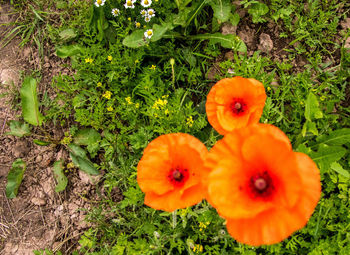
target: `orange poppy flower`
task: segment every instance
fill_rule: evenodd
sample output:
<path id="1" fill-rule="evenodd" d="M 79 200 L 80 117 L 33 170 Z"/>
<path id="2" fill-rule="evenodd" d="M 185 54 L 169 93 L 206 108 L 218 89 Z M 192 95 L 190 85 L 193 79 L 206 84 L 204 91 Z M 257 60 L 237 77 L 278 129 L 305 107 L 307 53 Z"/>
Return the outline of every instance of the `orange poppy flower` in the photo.
<path id="1" fill-rule="evenodd" d="M 208 121 L 217 132 L 223 135 L 235 129 L 258 123 L 263 111 L 264 105 L 265 105 L 266 95 L 264 87 L 262 83 L 252 78 L 243 78 L 238 76 L 233 78 L 226 78 L 221 80 L 214 85 L 207 96 L 206 110 Z"/>
<path id="2" fill-rule="evenodd" d="M 266 124 L 255 124 L 228 134 L 221 140 L 216 143 L 209 153 L 205 164 L 211 171 L 208 177 L 208 200 L 217 210 L 219 214 L 227 220 L 227 231 L 239 242 L 255 246 L 278 243 L 306 225 L 316 206 L 321 195 L 320 173 L 315 163 L 305 154 L 292 151 L 292 147 L 288 138 L 281 130 L 274 126 Z"/>
<path id="3" fill-rule="evenodd" d="M 207 188 L 202 184 L 202 179 L 209 173 L 204 167 L 204 159 L 208 153 L 205 145 L 196 138 L 190 135 L 181 133 L 174 133 L 160 136 L 154 140 L 147 146 L 141 159 L 137 167 L 137 181 L 142 191 L 145 192 L 145 204 L 157 210 L 162 210 L 170 212 L 180 208 L 191 206 L 199 202 L 205 197 Z"/>

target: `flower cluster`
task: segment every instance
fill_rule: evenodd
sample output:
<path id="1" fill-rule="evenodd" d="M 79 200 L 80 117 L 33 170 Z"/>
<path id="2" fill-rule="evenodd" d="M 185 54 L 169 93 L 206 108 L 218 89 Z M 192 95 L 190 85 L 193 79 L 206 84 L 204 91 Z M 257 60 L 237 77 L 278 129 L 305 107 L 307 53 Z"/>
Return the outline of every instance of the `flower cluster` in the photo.
<path id="1" fill-rule="evenodd" d="M 247 79 L 240 77 L 223 79 L 213 86 L 207 97 L 206 109 L 209 123 L 220 133 L 224 135 L 208 152 L 204 144 L 191 135 L 181 133 L 162 135 L 151 142 L 146 148 L 137 168 L 138 173 L 137 178 L 139 186 L 145 194 L 145 204 L 158 210 L 171 211 L 193 205 L 205 198 L 216 209 L 219 215 L 225 219 L 228 233 L 239 242 L 255 246 L 278 243 L 306 225 L 314 210 L 319 200 L 321 192 L 320 173 L 315 163 L 305 154 L 293 151 L 288 137 L 279 129 L 272 125 L 258 123 L 266 100 L 266 96 L 263 84 L 254 79 Z M 153 107 L 158 107 L 163 104 L 163 100 L 158 99 Z M 207 226 L 203 224 L 199 227 L 204 230 Z"/>

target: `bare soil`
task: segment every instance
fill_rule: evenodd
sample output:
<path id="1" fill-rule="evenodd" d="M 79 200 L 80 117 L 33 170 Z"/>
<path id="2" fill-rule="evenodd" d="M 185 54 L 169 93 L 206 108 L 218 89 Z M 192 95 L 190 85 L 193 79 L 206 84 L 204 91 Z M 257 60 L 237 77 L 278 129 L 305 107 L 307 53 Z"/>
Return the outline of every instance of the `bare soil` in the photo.
<path id="1" fill-rule="evenodd" d="M 22 78 L 22 74 L 28 74 L 35 70 L 40 70 L 42 78 L 39 84 L 39 97 L 47 93 L 53 98 L 54 94 L 49 85 L 53 76 L 59 73 L 69 73 L 64 61 L 55 56 L 53 48 L 46 44 L 44 57 L 39 57 L 36 48 L 28 45 L 23 48 L 17 47 L 21 39 L 15 38 L 6 47 L 0 48 L 0 95 L 4 95 L 0 99 L 0 255 L 18 255 L 33 254 L 33 250 L 43 249 L 47 248 L 56 251 L 60 250 L 65 254 L 70 254 L 78 245 L 79 236 L 91 225 L 84 220 L 85 216 L 91 205 L 98 197 L 96 193 L 96 184 L 85 174 L 75 169 L 71 169 L 68 174 L 69 182 L 67 189 L 59 194 L 55 192 L 55 182 L 52 171 L 52 165 L 56 160 L 63 159 L 69 162 L 67 153 L 61 146 L 46 146 L 42 147 L 34 144 L 31 136 L 20 138 L 6 135 L 9 121 L 21 119 L 21 114 L 18 96 Z M 8 173 L 13 163 L 16 158 L 22 158 L 28 165 L 17 197 L 13 199 L 8 199 L 5 194 Z M 6 24 L 17 19 L 9 4 L 0 4 L 0 24 Z M 55 137 L 61 138 L 64 132 L 62 128 L 52 127 L 52 132 Z M 14 27 L 0 26 L 0 38 Z"/>

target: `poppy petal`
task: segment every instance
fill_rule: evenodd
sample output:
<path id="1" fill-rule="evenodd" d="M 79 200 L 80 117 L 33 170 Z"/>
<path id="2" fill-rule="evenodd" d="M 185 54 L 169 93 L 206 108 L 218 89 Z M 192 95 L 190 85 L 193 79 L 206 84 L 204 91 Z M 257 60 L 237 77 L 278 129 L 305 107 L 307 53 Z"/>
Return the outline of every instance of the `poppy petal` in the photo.
<path id="1" fill-rule="evenodd" d="M 142 191 L 146 193 L 145 198 L 145 204 L 157 209 L 168 211 L 173 211 L 174 209 L 187 207 L 199 202 L 206 196 L 207 189 L 203 186 L 203 179 L 207 178 L 209 171 L 204 168 L 204 160 L 208 152 L 204 144 L 194 137 L 188 134 L 176 133 L 161 136 L 152 141 L 145 149 L 137 168 L 138 173 L 137 178 L 138 183 Z M 195 191 L 195 194 L 190 193 Z"/>

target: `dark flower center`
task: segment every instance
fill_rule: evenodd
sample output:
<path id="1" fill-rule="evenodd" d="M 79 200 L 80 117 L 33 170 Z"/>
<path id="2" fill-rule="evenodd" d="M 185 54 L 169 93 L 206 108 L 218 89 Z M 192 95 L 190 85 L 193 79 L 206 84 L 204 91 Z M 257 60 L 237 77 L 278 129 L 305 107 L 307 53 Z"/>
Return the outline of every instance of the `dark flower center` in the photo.
<path id="1" fill-rule="evenodd" d="M 247 105 L 246 104 L 243 100 L 243 99 L 238 98 L 234 98 L 232 103 L 231 104 L 231 108 L 232 112 L 236 115 L 240 115 L 244 113 L 247 109 Z"/>
<path id="2" fill-rule="evenodd" d="M 254 198 L 261 197 L 261 198 L 265 198 L 269 197 L 272 193 L 274 189 L 274 186 L 271 178 L 268 172 L 264 170 L 264 172 L 256 174 L 250 178 L 249 186 L 251 193 Z"/>
<path id="3" fill-rule="evenodd" d="M 173 168 L 169 171 L 168 178 L 168 179 L 173 185 L 178 186 L 182 186 L 188 178 L 189 174 L 187 169 L 179 167 L 175 167 L 177 168 Z"/>

